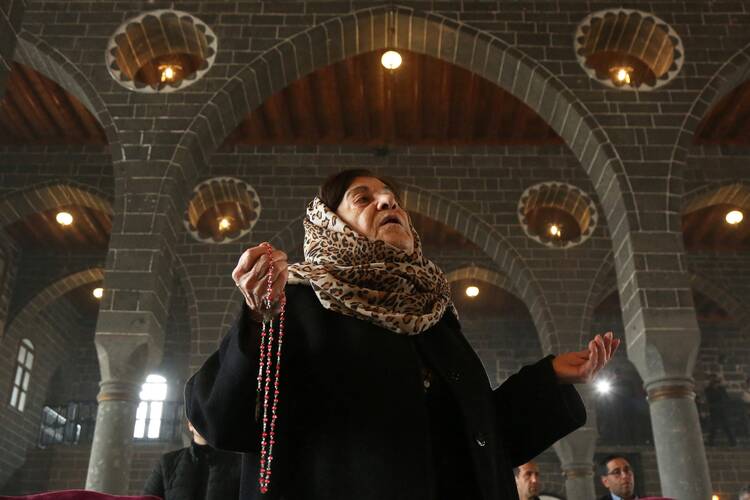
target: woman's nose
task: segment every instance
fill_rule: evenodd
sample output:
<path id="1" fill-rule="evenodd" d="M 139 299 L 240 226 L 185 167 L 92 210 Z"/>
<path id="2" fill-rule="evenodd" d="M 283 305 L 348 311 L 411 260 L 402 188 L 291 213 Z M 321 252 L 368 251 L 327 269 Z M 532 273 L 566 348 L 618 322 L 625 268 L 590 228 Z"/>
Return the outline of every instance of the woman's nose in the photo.
<path id="1" fill-rule="evenodd" d="M 394 209 L 398 207 L 395 197 L 392 193 L 386 192 L 377 195 L 377 207 L 381 210 Z"/>

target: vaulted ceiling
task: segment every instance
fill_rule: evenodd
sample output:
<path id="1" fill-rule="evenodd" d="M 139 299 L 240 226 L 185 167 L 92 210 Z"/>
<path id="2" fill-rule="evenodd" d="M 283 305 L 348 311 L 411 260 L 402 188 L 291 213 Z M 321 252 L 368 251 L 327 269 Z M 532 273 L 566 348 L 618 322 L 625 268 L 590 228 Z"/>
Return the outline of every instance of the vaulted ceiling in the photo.
<path id="1" fill-rule="evenodd" d="M 382 50 L 359 55 L 320 69 L 294 82 L 265 101 L 260 108 L 250 113 L 227 139 L 227 144 L 360 144 L 378 146 L 386 144 L 440 145 L 557 144 L 563 141 L 534 111 L 500 87 L 462 68 L 428 56 L 402 51 L 403 63 L 397 70 L 386 70 L 380 62 Z"/>
<path id="2" fill-rule="evenodd" d="M 6 92 L 0 103 L 0 144 L 106 144 L 107 140 L 101 125 L 87 109 L 73 96 L 57 84 L 29 67 L 14 62 L 7 84 Z"/>

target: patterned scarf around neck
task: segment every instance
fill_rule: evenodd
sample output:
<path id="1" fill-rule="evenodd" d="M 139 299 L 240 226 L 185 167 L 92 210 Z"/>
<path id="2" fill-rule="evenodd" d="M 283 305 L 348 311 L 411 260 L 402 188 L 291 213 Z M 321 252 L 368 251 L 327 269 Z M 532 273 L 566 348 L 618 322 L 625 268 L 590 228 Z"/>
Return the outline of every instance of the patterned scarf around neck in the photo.
<path id="1" fill-rule="evenodd" d="M 422 254 L 421 243 L 416 231 L 410 226 L 414 239 L 414 251 L 411 255 L 382 241 L 373 241 L 358 233 L 316 197 L 308 206 L 304 223 L 305 234 L 304 245 L 305 262 L 291 265 L 289 269 L 289 283 L 311 284 L 323 308 L 368 321 L 399 334 L 412 335 L 424 332 L 439 321 L 448 307 L 457 315 L 450 297 L 450 287 L 441 270 Z"/>

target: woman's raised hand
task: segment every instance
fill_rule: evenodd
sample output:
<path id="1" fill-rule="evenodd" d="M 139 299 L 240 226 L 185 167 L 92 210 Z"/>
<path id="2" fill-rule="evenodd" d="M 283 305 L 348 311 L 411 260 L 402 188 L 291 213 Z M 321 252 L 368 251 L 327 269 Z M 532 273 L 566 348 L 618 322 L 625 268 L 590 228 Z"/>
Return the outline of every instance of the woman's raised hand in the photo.
<path id="1" fill-rule="evenodd" d="M 559 382 L 569 384 L 590 382 L 595 376 L 597 372 L 607 364 L 620 344 L 620 339 L 615 339 L 612 332 L 608 332 L 603 335 L 598 335 L 589 342 L 587 349 L 581 351 L 564 353 L 555 357 L 552 363 Z"/>
<path id="2" fill-rule="evenodd" d="M 232 277 L 236 285 L 240 290 L 254 318 L 260 320 L 263 316 L 263 301 L 266 297 L 268 284 L 267 277 L 269 266 L 273 262 L 273 277 L 271 299 L 276 305 L 279 297 L 283 291 L 288 279 L 288 266 L 286 253 L 275 249 L 267 243 L 261 243 L 260 245 L 247 249 L 240 257 L 237 265 L 232 272 Z M 268 253 L 269 247 L 271 249 L 270 260 Z"/>

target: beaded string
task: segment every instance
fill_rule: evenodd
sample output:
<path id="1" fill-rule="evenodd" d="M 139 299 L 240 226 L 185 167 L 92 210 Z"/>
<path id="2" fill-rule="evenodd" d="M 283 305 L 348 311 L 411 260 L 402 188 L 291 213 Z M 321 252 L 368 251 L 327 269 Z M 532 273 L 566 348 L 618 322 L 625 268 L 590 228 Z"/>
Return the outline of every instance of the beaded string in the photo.
<path id="1" fill-rule="evenodd" d="M 275 373 L 271 377 L 271 368 L 273 356 L 275 333 L 274 325 L 272 288 L 274 267 L 271 255 L 273 250 L 270 245 L 266 245 L 269 266 L 267 278 L 266 294 L 261 305 L 264 310 L 261 332 L 259 370 L 257 379 L 256 420 L 260 419 L 260 396 L 263 395 L 263 401 L 259 483 L 259 489 L 262 494 L 267 493 L 272 473 L 273 449 L 275 442 L 275 430 L 279 397 L 279 386 L 281 366 L 281 354 L 284 336 L 285 312 L 286 299 L 283 290 L 279 299 L 279 308 L 278 337 L 276 341 L 276 366 Z M 270 391 L 273 384 L 273 392 Z"/>

